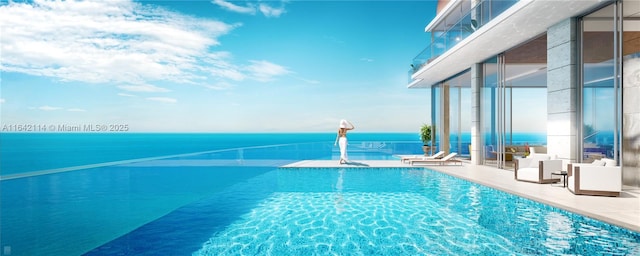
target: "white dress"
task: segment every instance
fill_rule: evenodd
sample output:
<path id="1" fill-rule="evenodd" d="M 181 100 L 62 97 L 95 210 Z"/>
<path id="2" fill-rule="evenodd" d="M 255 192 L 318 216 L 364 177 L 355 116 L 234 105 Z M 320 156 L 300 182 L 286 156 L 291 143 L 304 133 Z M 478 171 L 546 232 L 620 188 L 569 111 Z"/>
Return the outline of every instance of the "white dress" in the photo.
<path id="1" fill-rule="evenodd" d="M 340 137 L 339 140 L 340 155 L 340 159 L 343 160 L 347 161 L 348 160 L 347 153 L 346 148 L 347 150 L 347 138 L 345 137 Z"/>

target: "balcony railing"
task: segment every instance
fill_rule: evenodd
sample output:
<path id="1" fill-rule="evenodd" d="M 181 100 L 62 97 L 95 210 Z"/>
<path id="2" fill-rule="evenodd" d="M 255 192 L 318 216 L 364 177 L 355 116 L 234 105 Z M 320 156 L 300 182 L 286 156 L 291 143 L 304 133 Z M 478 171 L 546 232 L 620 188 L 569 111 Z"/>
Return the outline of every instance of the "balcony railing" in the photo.
<path id="1" fill-rule="evenodd" d="M 458 11 L 452 11 L 447 18 L 446 18 L 431 31 L 432 39 L 431 44 L 428 46 L 419 54 L 414 58 L 409 71 L 409 82 L 413 81 L 410 77 L 422 67 L 435 59 L 456 45 L 477 30 L 489 22 L 519 1 L 520 0 L 484 0 L 470 8 L 464 8 L 463 4 L 470 4 L 471 1 L 462 1 L 461 5 L 457 7 Z"/>

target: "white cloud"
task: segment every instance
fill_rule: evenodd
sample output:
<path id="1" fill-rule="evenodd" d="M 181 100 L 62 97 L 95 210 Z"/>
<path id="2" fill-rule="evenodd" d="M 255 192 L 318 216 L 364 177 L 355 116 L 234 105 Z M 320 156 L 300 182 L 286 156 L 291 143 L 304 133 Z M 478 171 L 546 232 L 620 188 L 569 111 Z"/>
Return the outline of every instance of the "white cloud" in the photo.
<path id="1" fill-rule="evenodd" d="M 253 4 L 248 3 L 247 6 L 240 6 L 227 1 L 221 0 L 213 0 L 212 3 L 221 7 L 227 10 L 234 12 L 248 14 L 252 14 L 252 15 L 256 13 L 256 9 Z"/>
<path id="2" fill-rule="evenodd" d="M 286 12 L 284 8 L 285 7 L 275 8 L 270 6 L 263 3 L 262 2 L 259 6 L 259 10 L 267 17 L 278 17 L 284 13 Z"/>
<path id="3" fill-rule="evenodd" d="M 86 112 L 86 110 L 78 108 L 70 108 L 68 109 L 67 110 L 67 111 L 72 112 Z"/>
<path id="4" fill-rule="evenodd" d="M 75 81 L 85 83 L 112 84 L 127 92 L 167 92 L 171 90 L 152 84 L 181 84 L 198 85 L 217 90 L 229 89 L 233 86 L 224 86 L 228 81 L 237 82 L 248 79 L 263 82 L 270 82 L 277 76 L 290 73 L 289 69 L 267 61 L 251 61 L 249 65 L 237 65 L 232 63 L 232 53 L 225 51 L 212 51 L 213 47 L 219 45 L 218 38 L 229 33 L 242 24 L 229 24 L 218 21 L 188 16 L 150 5 L 129 0 L 98 0 L 76 1 L 35 0 L 24 2 L 9 2 L 0 6 L 0 23 L 3 29 L 3 35 L 0 40 L 3 61 L 0 71 L 48 77 L 62 81 Z M 271 17 L 284 13 L 284 8 L 272 8 L 265 3 L 246 5 Z M 215 0 L 214 3 L 221 4 L 233 9 L 235 5 L 223 0 Z M 134 95 L 124 93 L 123 97 L 130 97 Z"/>
<path id="5" fill-rule="evenodd" d="M 225 82 L 221 82 L 219 83 L 210 85 L 206 85 L 205 87 L 213 90 L 225 90 L 233 87 L 233 85 Z"/>
<path id="6" fill-rule="evenodd" d="M 41 106 L 36 109 L 38 109 L 44 111 L 53 111 L 63 109 L 59 107 L 55 107 L 46 105 L 45 106 Z"/>
<path id="7" fill-rule="evenodd" d="M 236 81 L 242 81 L 245 79 L 246 75 L 242 73 L 242 72 L 235 68 L 230 68 L 228 69 L 212 69 L 210 70 L 210 74 L 215 77 L 217 77 L 225 79 L 230 79 Z"/>
<path id="8" fill-rule="evenodd" d="M 298 79 L 306 83 L 311 84 L 320 84 L 321 82 L 317 80 L 314 80 L 302 78 L 296 77 Z"/>
<path id="9" fill-rule="evenodd" d="M 65 1 L 35 0 L 31 2 L 10 2 L 0 7 L 0 23 L 3 29 L 3 35 L 0 39 L 3 62 L 0 69 L 5 72 L 15 72 L 38 76 L 46 76 L 65 81 L 77 81 L 89 83 L 113 83 L 136 84 L 161 80 L 182 83 L 194 83 L 207 80 L 201 73 L 202 55 L 212 59 L 218 56 L 210 52 L 211 47 L 219 44 L 217 38 L 228 33 L 240 24 L 227 24 L 219 21 L 195 18 L 129 0 L 111 0 Z"/>
<path id="10" fill-rule="evenodd" d="M 242 6 L 223 0 L 212 0 L 211 2 L 216 5 L 222 8 L 233 12 L 245 14 L 254 15 L 259 11 L 266 17 L 278 17 L 286 12 L 284 5 L 285 1 L 281 1 L 281 7 L 277 8 L 271 6 L 264 3 L 257 4 L 251 3 L 246 3 L 246 6 Z"/>
<path id="11" fill-rule="evenodd" d="M 5 103 L 5 99 L 4 98 L 0 98 L 0 104 Z"/>
<path id="12" fill-rule="evenodd" d="M 119 93 L 116 95 L 120 96 L 125 97 L 136 97 L 136 95 L 123 93 Z"/>
<path id="13" fill-rule="evenodd" d="M 359 60 L 366 62 L 374 62 L 374 60 L 369 58 L 362 58 Z"/>
<path id="14" fill-rule="evenodd" d="M 176 103 L 177 101 L 177 100 L 173 98 L 163 97 L 148 97 L 147 100 L 155 101 L 167 103 Z"/>
<path id="15" fill-rule="evenodd" d="M 146 84 L 142 84 L 138 85 L 121 85 L 117 87 L 119 88 L 126 91 L 137 92 L 169 92 L 170 90 L 152 85 Z"/>
<path id="16" fill-rule="evenodd" d="M 263 61 L 258 61 L 252 60 L 250 65 L 245 68 L 249 73 L 252 79 L 263 82 L 273 81 L 274 77 L 285 75 L 291 73 L 287 68 L 267 61 L 261 60 Z"/>

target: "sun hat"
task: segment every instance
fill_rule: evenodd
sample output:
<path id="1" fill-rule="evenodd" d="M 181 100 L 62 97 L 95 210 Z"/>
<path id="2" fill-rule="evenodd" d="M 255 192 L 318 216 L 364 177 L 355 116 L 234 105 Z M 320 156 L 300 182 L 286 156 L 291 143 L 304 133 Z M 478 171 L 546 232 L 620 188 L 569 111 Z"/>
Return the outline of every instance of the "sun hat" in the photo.
<path id="1" fill-rule="evenodd" d="M 348 123 L 347 120 L 343 119 L 340 121 L 339 127 L 342 128 L 346 128 L 348 127 Z"/>

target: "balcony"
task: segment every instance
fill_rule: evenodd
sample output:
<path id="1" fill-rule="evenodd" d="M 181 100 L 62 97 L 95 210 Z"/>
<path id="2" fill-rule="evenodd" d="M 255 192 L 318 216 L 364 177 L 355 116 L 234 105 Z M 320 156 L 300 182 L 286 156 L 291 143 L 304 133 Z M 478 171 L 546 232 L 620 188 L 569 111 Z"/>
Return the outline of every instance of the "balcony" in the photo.
<path id="1" fill-rule="evenodd" d="M 488 59 L 546 33 L 549 28 L 572 17 L 578 17 L 595 8 L 611 2 L 612 0 L 551 1 L 521 0 L 514 1 L 499 14 L 495 15 L 490 19 L 478 19 L 478 28 L 472 33 L 467 35 L 458 42 L 449 45 L 437 54 L 426 57 L 416 57 L 425 60 L 416 63 L 408 73 L 410 78 L 408 88 L 429 88 L 433 85 Z M 431 24 L 443 26 L 446 16 L 438 16 Z M 456 20 L 456 24 L 462 24 L 463 18 L 471 12 L 466 12 Z M 426 31 L 441 31 L 430 24 Z M 448 31 L 462 26 L 450 26 Z M 436 44 L 432 44 L 427 49 L 432 48 Z M 450 7 L 445 13 L 450 14 Z M 469 3 L 467 0 L 459 2 Z M 490 0 L 485 0 L 484 4 Z"/>
<path id="2" fill-rule="evenodd" d="M 412 81 L 411 76 L 421 68 L 435 59 L 453 47 L 500 14 L 518 2 L 520 0 L 485 0 L 481 1 L 474 6 L 471 6 L 472 1 L 465 0 L 459 1 L 452 1 L 450 8 L 443 10 L 442 18 L 436 17 L 433 22 L 437 23 L 433 25 L 429 24 L 426 29 L 432 36 L 431 44 L 413 59 L 409 73 L 409 82 Z"/>

